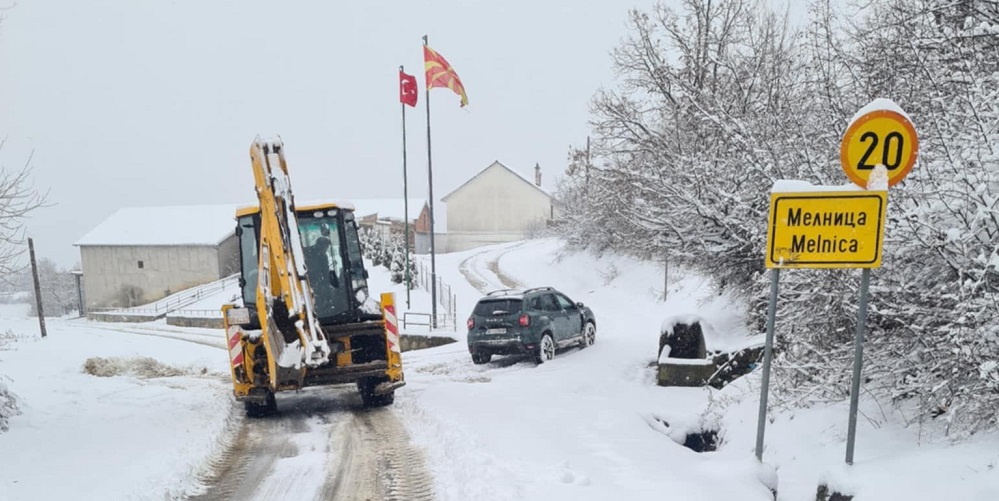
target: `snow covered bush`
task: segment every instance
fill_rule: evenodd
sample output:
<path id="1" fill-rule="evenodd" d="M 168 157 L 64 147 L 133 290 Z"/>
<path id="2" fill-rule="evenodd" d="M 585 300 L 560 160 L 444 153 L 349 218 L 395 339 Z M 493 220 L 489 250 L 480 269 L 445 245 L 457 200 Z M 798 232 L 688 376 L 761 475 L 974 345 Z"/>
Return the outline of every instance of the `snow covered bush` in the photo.
<path id="1" fill-rule="evenodd" d="M 7 386 L 4 381 L 4 377 L 0 376 L 0 432 L 6 432 L 9 428 L 9 419 L 14 416 L 21 414 L 18 402 L 18 398 Z"/>

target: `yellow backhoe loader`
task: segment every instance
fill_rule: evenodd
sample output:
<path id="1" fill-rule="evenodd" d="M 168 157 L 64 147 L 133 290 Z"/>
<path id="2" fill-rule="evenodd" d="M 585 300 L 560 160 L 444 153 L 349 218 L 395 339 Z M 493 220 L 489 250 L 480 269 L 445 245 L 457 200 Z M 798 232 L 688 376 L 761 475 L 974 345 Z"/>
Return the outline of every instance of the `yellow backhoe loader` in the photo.
<path id="1" fill-rule="evenodd" d="M 281 141 L 255 139 L 250 154 L 259 205 L 237 209 L 236 216 L 240 255 L 242 302 L 222 306 L 235 398 L 244 403 L 248 416 L 271 414 L 277 410 L 276 392 L 320 385 L 355 384 L 366 407 L 392 404 L 395 390 L 404 385 L 394 295 L 382 293 L 380 303 L 370 297 L 352 205 L 344 203 L 326 202 L 295 206 Z"/>

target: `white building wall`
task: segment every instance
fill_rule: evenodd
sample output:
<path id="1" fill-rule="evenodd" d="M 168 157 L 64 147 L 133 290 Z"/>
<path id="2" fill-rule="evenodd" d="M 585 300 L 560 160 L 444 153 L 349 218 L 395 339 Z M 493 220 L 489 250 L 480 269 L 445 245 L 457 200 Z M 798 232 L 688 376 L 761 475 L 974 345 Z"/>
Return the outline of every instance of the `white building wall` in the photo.
<path id="1" fill-rule="evenodd" d="M 494 165 L 448 196 L 447 202 L 447 231 L 448 235 L 469 234 L 490 234 L 501 235 L 516 234 L 520 239 L 530 228 L 542 225 L 551 218 L 552 205 L 549 196 L 523 179 L 500 166 Z"/>
<path id="2" fill-rule="evenodd" d="M 488 245 L 510 242 L 524 240 L 525 236 L 522 232 L 508 233 L 504 233 L 486 232 L 482 233 L 474 232 L 468 232 L 456 233 L 451 232 L 444 234 L 436 235 L 435 250 L 442 253 L 458 252 Z"/>
<path id="3" fill-rule="evenodd" d="M 81 246 L 81 262 L 83 270 L 83 286 L 88 307 L 141 305 L 162 298 L 172 293 L 221 278 L 219 252 L 215 246 Z M 143 265 L 142 269 L 138 267 L 139 260 Z"/>

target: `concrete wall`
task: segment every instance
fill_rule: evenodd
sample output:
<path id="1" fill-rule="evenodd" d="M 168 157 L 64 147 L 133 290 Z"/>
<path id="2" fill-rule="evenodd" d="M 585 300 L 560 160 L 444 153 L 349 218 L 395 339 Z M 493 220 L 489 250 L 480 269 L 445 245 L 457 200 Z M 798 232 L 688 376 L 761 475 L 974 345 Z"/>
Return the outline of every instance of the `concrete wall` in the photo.
<path id="1" fill-rule="evenodd" d="M 80 248 L 83 271 L 83 284 L 88 308 L 92 307 L 141 305 L 162 298 L 171 293 L 187 288 L 216 280 L 221 277 L 219 250 L 214 246 L 85 246 Z M 141 260 L 142 268 L 138 267 Z"/>
<path id="2" fill-rule="evenodd" d="M 517 233 L 522 235 L 532 227 L 542 226 L 552 216 L 552 205 L 550 197 L 520 177 L 499 165 L 494 165 L 481 173 L 459 189 L 448 196 L 447 202 L 447 234 L 476 233 L 489 233 L 502 234 Z"/>

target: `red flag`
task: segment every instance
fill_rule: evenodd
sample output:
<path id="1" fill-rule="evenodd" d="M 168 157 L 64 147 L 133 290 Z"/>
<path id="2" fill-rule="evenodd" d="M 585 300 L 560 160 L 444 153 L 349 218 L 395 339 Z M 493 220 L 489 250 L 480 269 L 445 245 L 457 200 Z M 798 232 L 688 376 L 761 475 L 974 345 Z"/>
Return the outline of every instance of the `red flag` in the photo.
<path id="1" fill-rule="evenodd" d="M 462 83 L 454 69 L 441 55 L 426 45 L 424 45 L 424 50 L 426 81 L 427 89 L 438 87 L 448 88 L 457 94 L 461 97 L 460 106 L 463 107 L 468 104 L 468 98 Z"/>
<path id="2" fill-rule="evenodd" d="M 418 94 L 417 82 L 415 76 L 406 74 L 401 69 L 399 73 L 400 83 L 400 102 L 410 106 L 411 107 L 415 107 L 417 103 L 417 92 Z"/>

